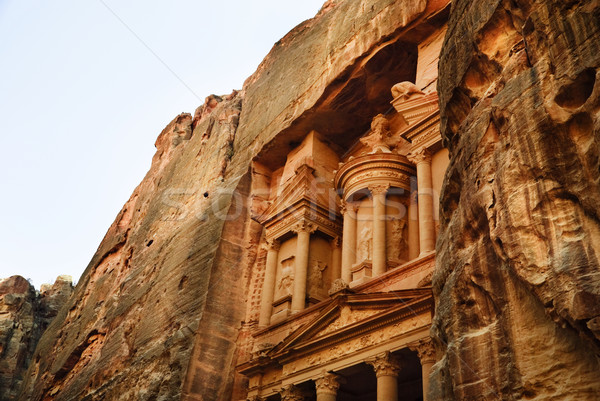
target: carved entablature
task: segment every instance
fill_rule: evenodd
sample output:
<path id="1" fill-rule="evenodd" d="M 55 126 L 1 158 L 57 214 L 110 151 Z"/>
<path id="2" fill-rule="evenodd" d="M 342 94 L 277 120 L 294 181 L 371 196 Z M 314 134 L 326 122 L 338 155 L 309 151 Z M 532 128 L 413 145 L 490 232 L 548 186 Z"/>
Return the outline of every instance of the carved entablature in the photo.
<path id="1" fill-rule="evenodd" d="M 414 177 L 416 173 L 414 167 L 405 156 L 392 153 L 376 153 L 353 158 L 341 166 L 337 172 L 334 179 L 334 183 L 339 190 L 343 190 L 343 196 L 344 200 L 348 199 L 355 193 L 363 189 L 379 185 L 387 185 L 408 190 L 411 190 L 411 177 Z"/>
<path id="2" fill-rule="evenodd" d="M 263 214 L 254 218 L 266 228 L 267 239 L 278 239 L 288 233 L 297 230 L 299 224 L 308 225 L 321 232 L 332 238 L 341 235 L 342 229 L 342 220 L 338 211 L 337 196 L 332 188 L 326 187 L 313 176 L 313 169 L 306 165 L 298 167 L 295 176 L 282 192 Z"/>

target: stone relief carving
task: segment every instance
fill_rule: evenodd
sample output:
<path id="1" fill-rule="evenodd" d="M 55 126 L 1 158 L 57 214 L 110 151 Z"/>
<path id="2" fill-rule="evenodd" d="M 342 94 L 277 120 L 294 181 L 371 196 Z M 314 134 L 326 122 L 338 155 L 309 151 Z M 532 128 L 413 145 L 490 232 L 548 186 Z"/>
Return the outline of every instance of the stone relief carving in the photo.
<path id="1" fill-rule="evenodd" d="M 370 133 L 366 136 L 360 139 L 360 142 L 373 151 L 371 153 L 381 152 L 386 153 L 391 153 L 391 146 L 393 146 L 393 142 L 391 140 L 391 134 L 389 122 L 385 116 L 381 114 L 379 114 L 372 120 Z"/>
<path id="2" fill-rule="evenodd" d="M 319 260 L 313 259 L 310 265 L 311 267 L 309 275 L 309 283 L 312 288 L 320 289 L 325 288 L 325 284 L 323 280 L 323 272 L 329 267 L 326 263 Z"/>
<path id="3" fill-rule="evenodd" d="M 387 223 L 391 225 L 390 237 L 387 241 L 387 254 L 390 260 L 401 260 L 406 259 L 406 253 L 408 249 L 407 232 L 406 234 L 407 228 L 406 220 L 404 219 L 393 218 Z"/>
<path id="4" fill-rule="evenodd" d="M 294 278 L 295 266 L 295 257 L 291 257 L 286 259 L 281 262 L 281 277 L 277 286 L 279 296 L 292 295 L 292 287 Z"/>
<path id="5" fill-rule="evenodd" d="M 361 230 L 360 234 L 358 250 L 358 261 L 371 260 L 372 256 L 372 229 L 369 224 L 365 224 Z"/>
<path id="6" fill-rule="evenodd" d="M 338 292 L 345 290 L 349 288 L 349 284 L 344 281 L 343 279 L 339 278 L 335 280 L 334 280 L 328 292 L 328 295 L 332 295 Z"/>

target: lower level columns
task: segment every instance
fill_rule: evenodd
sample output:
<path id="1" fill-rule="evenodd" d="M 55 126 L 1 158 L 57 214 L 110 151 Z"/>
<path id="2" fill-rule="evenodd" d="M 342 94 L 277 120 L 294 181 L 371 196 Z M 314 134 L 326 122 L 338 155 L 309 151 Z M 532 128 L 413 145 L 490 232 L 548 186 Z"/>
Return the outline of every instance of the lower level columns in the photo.
<path id="1" fill-rule="evenodd" d="M 401 366 L 399 360 L 393 356 L 388 351 L 382 355 L 372 360 L 366 362 L 373 367 L 377 378 L 377 401 L 398 401 L 398 384 L 397 379 Z"/>
<path id="2" fill-rule="evenodd" d="M 418 353 L 419 358 L 421 362 L 422 370 L 423 396 L 423 401 L 427 401 L 428 397 L 427 398 L 429 387 L 429 377 L 431 370 L 433 366 L 436 361 L 435 356 L 435 350 L 432 342 L 430 338 L 419 340 L 419 343 L 410 348 Z"/>
<path id="3" fill-rule="evenodd" d="M 322 377 L 315 381 L 316 387 L 316 391 L 317 401 L 336 401 L 337 393 L 340 386 L 340 376 L 332 373 L 327 373 Z"/>

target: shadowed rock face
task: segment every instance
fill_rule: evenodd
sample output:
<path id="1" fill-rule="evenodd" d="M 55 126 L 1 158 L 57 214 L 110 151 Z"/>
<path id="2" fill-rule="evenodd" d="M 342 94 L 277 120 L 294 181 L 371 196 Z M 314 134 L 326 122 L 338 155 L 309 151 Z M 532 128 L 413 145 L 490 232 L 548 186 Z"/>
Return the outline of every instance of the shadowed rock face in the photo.
<path id="1" fill-rule="evenodd" d="M 41 293 L 37 293 L 32 285 L 21 276 L 13 276 L 6 279 L 0 280 L 0 401 L 14 400 L 17 394 L 39 338 L 60 309 L 66 302 L 72 293 L 73 289 L 70 277 L 66 276 L 59 276 L 53 285 L 42 285 Z"/>
<path id="2" fill-rule="evenodd" d="M 431 378 L 430 395 L 432 400 L 510 400 L 515 399 L 600 400 L 600 75 L 600 4 L 596 1 L 545 0 L 480 1 L 454 0 L 440 63 L 438 84 L 443 135 L 452 156 L 441 197 L 441 227 L 437 245 L 438 257 L 433 281 L 436 300 L 436 313 L 433 331 L 441 357 Z"/>
<path id="3" fill-rule="evenodd" d="M 346 0 L 328 2 L 314 19 L 305 21 L 276 43 L 255 74 L 247 80 L 242 91 L 226 96 L 210 96 L 194 115 L 183 114 L 175 118 L 158 137 L 152 167 L 119 214 L 81 278 L 72 298 L 41 339 L 20 395 L 20 400 L 100 400 L 123 399 L 150 400 L 237 400 L 245 398 L 244 379 L 233 372 L 236 361 L 236 341 L 248 333 L 241 330 L 246 311 L 248 284 L 262 230 L 249 216 L 252 159 L 261 154 L 261 161 L 277 163 L 309 129 L 323 130 L 324 138 L 338 137 L 349 143 L 367 130 L 372 116 L 389 110 L 391 84 L 416 77 L 416 44 L 441 25 L 434 15 L 444 9 L 447 1 Z M 410 24 L 418 22 L 421 29 L 409 31 Z"/>

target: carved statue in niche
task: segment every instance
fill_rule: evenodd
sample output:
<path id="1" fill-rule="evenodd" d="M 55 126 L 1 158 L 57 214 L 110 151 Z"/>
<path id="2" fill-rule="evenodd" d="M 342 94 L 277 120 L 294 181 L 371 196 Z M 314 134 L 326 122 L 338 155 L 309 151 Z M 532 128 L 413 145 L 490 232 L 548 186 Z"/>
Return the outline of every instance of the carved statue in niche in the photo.
<path id="1" fill-rule="evenodd" d="M 286 259 L 281 262 L 281 277 L 279 282 L 277 286 L 278 294 L 279 296 L 292 295 L 292 286 L 294 278 L 295 262 L 293 255 L 292 257 Z"/>
<path id="2" fill-rule="evenodd" d="M 365 224 L 362 229 L 360 233 L 359 243 L 358 250 L 358 261 L 361 262 L 365 260 L 371 260 L 372 256 L 372 229 L 369 224 Z"/>
<path id="3" fill-rule="evenodd" d="M 366 136 L 360 139 L 360 142 L 367 147 L 372 149 L 372 153 L 380 152 L 387 153 L 391 153 L 391 149 L 394 145 L 394 142 L 391 137 L 390 124 L 386 117 L 381 114 L 379 114 L 372 120 L 370 133 Z"/>
<path id="4" fill-rule="evenodd" d="M 324 288 L 323 277 L 323 273 L 328 267 L 326 263 L 319 260 L 312 260 L 310 273 L 309 278 L 309 283 L 313 286 L 319 288 Z"/>
<path id="5" fill-rule="evenodd" d="M 406 259 L 406 253 L 408 249 L 408 244 L 407 237 L 405 232 L 406 228 L 406 220 L 404 219 L 394 218 L 387 223 L 391 225 L 390 237 L 387 241 L 387 253 L 389 256 L 390 260 L 397 260 L 401 261 Z"/>

